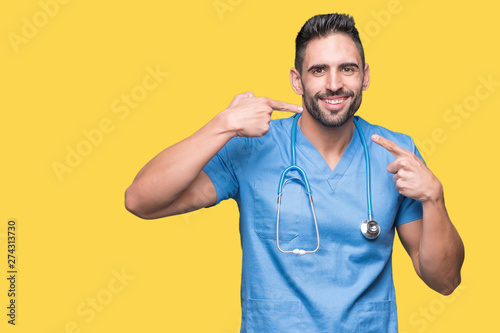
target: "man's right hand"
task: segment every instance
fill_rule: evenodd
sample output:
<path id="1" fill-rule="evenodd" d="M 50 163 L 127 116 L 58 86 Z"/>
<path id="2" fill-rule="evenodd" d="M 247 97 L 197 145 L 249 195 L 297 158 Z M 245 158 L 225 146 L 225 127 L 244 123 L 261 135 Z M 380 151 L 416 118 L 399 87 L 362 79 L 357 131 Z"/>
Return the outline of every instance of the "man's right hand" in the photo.
<path id="1" fill-rule="evenodd" d="M 269 130 L 269 125 L 273 110 L 286 111 L 299 113 L 303 110 L 301 106 L 280 101 L 276 101 L 265 97 L 255 97 L 252 92 L 245 92 L 234 97 L 227 109 L 220 113 L 226 117 L 228 128 L 235 136 L 246 137 L 259 137 L 265 135 Z"/>

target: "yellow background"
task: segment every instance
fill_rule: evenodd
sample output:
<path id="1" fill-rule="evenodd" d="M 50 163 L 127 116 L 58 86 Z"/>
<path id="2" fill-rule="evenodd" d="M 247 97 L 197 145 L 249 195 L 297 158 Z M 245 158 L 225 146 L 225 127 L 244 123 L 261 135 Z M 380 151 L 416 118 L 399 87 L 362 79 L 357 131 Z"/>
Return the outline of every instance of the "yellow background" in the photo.
<path id="1" fill-rule="evenodd" d="M 233 201 L 187 215 L 152 221 L 143 221 L 125 211 L 122 196 L 138 170 L 159 151 L 193 133 L 227 105 L 234 95 L 250 89 L 257 95 L 300 104 L 300 98 L 291 91 L 288 75 L 293 64 L 294 38 L 305 20 L 318 13 L 347 12 L 354 16 L 359 30 L 364 34 L 366 58 L 371 67 L 371 86 L 365 94 L 359 114 L 369 121 L 408 134 L 428 145 L 422 149 L 427 163 L 444 184 L 448 210 L 465 243 L 466 251 L 462 285 L 453 296 L 445 299 L 425 286 L 417 277 L 399 241 L 395 239 L 394 270 L 401 332 L 491 332 L 498 328 L 498 217 L 492 213 L 498 206 L 498 107 L 500 103 L 500 55 L 497 38 L 499 4 L 485 0 L 469 2 L 419 0 L 333 1 L 205 0 L 181 1 L 67 1 L 44 20 L 42 5 L 52 0 L 3 2 L 0 11 L 0 111 L 1 172 L 0 177 L 0 332 L 238 332 L 240 320 L 239 290 L 241 262 L 236 206 Z M 7 260 L 6 235 L 8 219 L 17 220 L 18 293 L 16 327 L 7 324 Z M 124 94 L 139 93 L 150 68 L 168 73 L 128 115 L 113 112 L 112 104 Z M 53 163 L 66 164 L 68 149 L 88 148 L 78 165 L 58 178 Z M 94 131 L 106 118 L 112 130 L 89 147 L 83 131 Z M 23 25 L 36 20 L 39 26 L 25 41 L 16 46 L 11 36 L 23 36 Z M 455 104 L 471 109 L 451 122 L 445 119 Z M 498 85 L 489 92 L 480 80 L 489 78 Z M 115 276 L 124 272 L 128 280 L 122 283 Z M 97 299 L 98 311 L 89 304 Z M 478 88 L 482 99 L 475 97 Z"/>

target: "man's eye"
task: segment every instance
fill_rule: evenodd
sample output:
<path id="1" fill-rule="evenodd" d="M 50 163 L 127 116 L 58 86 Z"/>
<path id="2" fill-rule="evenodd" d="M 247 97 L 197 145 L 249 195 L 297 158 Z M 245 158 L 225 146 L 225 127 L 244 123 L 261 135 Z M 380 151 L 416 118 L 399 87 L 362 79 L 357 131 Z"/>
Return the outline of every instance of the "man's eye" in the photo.
<path id="1" fill-rule="evenodd" d="M 320 74 L 325 72 L 326 71 L 322 68 L 318 68 L 313 70 L 313 74 Z"/>
<path id="2" fill-rule="evenodd" d="M 354 68 L 350 67 L 345 67 L 340 70 L 344 73 L 349 74 L 351 74 L 355 72 Z"/>

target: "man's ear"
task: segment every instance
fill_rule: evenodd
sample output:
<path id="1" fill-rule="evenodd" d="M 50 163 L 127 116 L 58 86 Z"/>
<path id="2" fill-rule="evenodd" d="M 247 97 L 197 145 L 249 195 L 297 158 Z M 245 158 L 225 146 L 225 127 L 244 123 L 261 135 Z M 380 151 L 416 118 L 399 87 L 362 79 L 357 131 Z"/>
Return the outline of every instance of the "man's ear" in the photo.
<path id="1" fill-rule="evenodd" d="M 369 66 L 368 64 L 365 64 L 364 71 L 363 85 L 362 86 L 363 91 L 368 89 L 370 81 L 370 77 Z"/>
<path id="2" fill-rule="evenodd" d="M 292 68 L 290 71 L 290 81 L 293 89 L 295 93 L 299 95 L 303 95 L 303 88 L 300 74 L 296 68 Z"/>

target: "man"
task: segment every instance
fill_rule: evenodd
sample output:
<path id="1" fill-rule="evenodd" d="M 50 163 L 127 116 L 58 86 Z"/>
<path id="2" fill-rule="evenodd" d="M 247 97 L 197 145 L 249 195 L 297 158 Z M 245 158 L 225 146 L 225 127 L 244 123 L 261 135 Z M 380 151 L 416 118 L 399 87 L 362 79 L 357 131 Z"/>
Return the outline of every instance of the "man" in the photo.
<path id="1" fill-rule="evenodd" d="M 463 244 L 446 211 L 441 183 L 424 164 L 410 137 L 370 124 L 357 116 L 357 125 L 363 134 L 357 134 L 353 116 L 361 105 L 362 91 L 369 87 L 370 73 L 353 19 L 347 15 L 331 14 L 312 17 L 302 28 L 297 37 L 295 66 L 289 75 L 295 93 L 302 95 L 303 107 L 245 93 L 236 96 L 228 107 L 192 136 L 161 152 L 142 169 L 126 192 L 126 208 L 134 214 L 147 219 L 174 215 L 213 205 L 227 198 L 236 199 L 240 210 L 240 226 L 243 260 L 241 295 L 242 299 L 242 332 L 397 332 L 397 319 L 391 257 L 395 228 L 412 260 L 417 273 L 429 287 L 443 294 L 449 294 L 460 284 L 460 271 L 464 256 Z M 278 215 L 277 190 L 281 172 L 291 164 L 295 155 L 296 163 L 308 174 L 311 193 L 314 198 L 314 212 L 304 189 L 305 184 L 300 171 L 292 170 L 285 177 Z M 372 194 L 373 217 L 378 223 L 380 234 L 374 239 L 365 238 L 360 230 L 361 221 L 368 219 L 367 200 Z M 274 109 L 299 113 L 292 118 L 269 121 Z M 366 163 L 362 135 L 366 138 L 370 164 Z M 293 122 L 298 116 L 296 133 L 292 133 Z M 305 255 L 293 255 L 294 248 Z M 371 171 L 371 180 L 366 176 Z"/>

